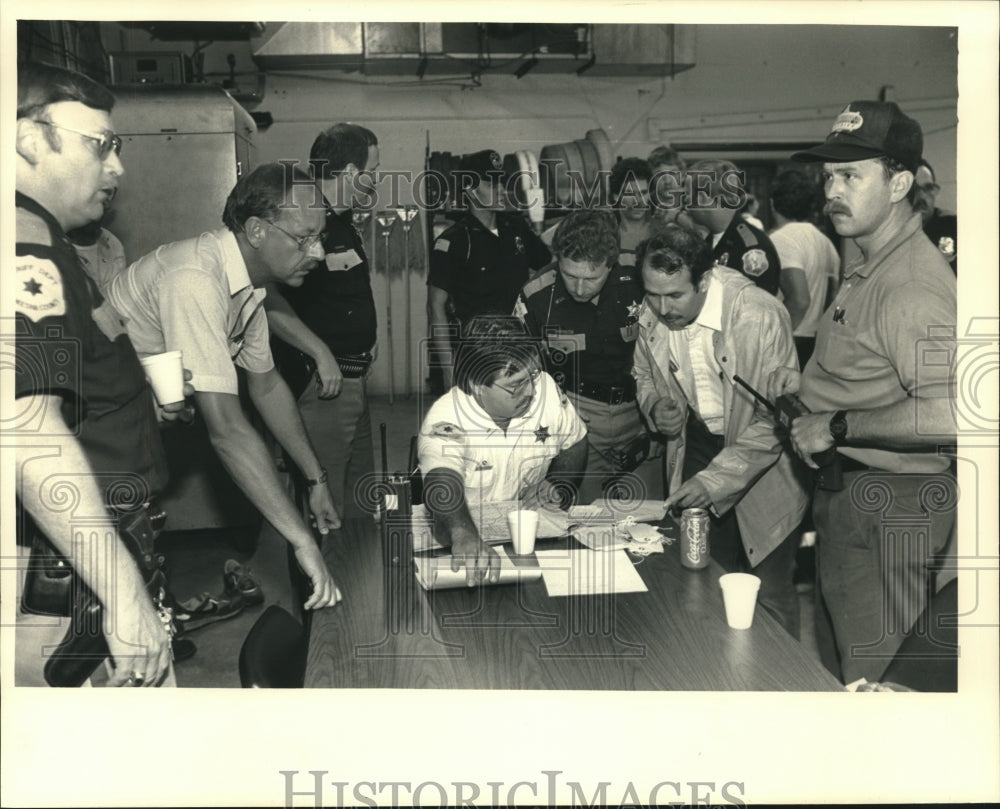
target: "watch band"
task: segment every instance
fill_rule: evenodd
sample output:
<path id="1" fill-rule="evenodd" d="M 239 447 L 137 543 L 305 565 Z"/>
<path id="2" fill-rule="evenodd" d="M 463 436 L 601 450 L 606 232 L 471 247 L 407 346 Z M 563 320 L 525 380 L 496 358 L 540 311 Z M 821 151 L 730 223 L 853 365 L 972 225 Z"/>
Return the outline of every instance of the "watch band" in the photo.
<path id="1" fill-rule="evenodd" d="M 327 470 L 321 467 L 320 476 L 314 479 L 306 477 L 305 482 L 310 489 L 318 485 L 327 483 L 328 479 Z"/>
<path id="2" fill-rule="evenodd" d="M 830 420 L 828 428 L 836 446 L 841 446 L 846 442 L 847 434 L 846 410 L 839 410 L 834 413 Z"/>

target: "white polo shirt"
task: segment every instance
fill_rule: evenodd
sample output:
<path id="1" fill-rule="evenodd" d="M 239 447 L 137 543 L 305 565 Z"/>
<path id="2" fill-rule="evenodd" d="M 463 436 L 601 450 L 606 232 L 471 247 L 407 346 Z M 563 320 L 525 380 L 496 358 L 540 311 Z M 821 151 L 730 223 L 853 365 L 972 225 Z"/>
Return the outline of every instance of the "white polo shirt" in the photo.
<path id="1" fill-rule="evenodd" d="M 238 390 L 235 364 L 251 372 L 262 373 L 273 368 L 266 315 L 262 305 L 266 292 L 253 287 L 235 237 L 229 230 L 220 229 L 186 240 L 167 244 L 144 256 L 115 278 L 105 295 L 125 320 L 129 336 L 140 357 L 171 350 L 182 350 L 184 367 L 192 372 L 192 384 L 199 391 L 237 394 Z"/>
<path id="2" fill-rule="evenodd" d="M 586 435 L 586 429 L 573 406 L 547 373 L 541 373 L 537 379 L 534 399 L 524 416 L 512 419 L 506 431 L 500 428 L 471 396 L 454 387 L 432 405 L 422 425 L 418 439 L 419 466 L 424 474 L 435 468 L 451 469 L 463 476 L 468 504 L 516 499 L 527 489 L 543 479 L 553 458 L 579 441 Z"/>

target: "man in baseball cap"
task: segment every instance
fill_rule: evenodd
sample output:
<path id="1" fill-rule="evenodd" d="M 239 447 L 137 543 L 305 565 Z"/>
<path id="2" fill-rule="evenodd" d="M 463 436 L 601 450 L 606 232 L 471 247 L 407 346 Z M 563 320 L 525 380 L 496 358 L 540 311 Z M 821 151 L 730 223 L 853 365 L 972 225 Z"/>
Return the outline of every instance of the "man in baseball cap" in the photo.
<path id="1" fill-rule="evenodd" d="M 956 286 L 953 272 L 922 230 L 920 215 L 913 210 L 914 176 L 921 158 L 922 134 L 919 124 L 890 102 L 855 101 L 840 112 L 823 144 L 792 156 L 796 160 L 824 163 L 826 207 L 839 235 L 853 239 L 861 255 L 845 267 L 844 282 L 834 302 L 820 318 L 814 353 L 801 374 L 793 368 L 779 368 L 770 375 L 769 397 L 796 391 L 811 412 L 794 419 L 790 432 L 793 448 L 814 469 L 814 455 L 835 446 L 843 472 L 842 490 L 815 489 L 813 515 L 819 539 L 819 586 L 831 617 L 844 682 L 878 681 L 926 604 L 928 559 L 943 550 L 954 527 L 956 493 L 953 468 L 939 449 L 955 441 L 953 366 L 956 349 Z M 901 514 L 919 515 L 920 529 L 885 530 Z M 944 496 L 934 507 L 926 502 L 926 489 L 933 488 Z"/>
<path id="2" fill-rule="evenodd" d="M 839 163 L 856 161 L 885 156 L 894 160 L 911 173 L 915 173 L 921 159 L 923 140 L 921 127 L 915 120 L 905 115 L 894 102 L 853 101 L 837 117 L 824 143 L 811 149 L 793 155 L 791 159 L 802 162 L 826 162 Z"/>

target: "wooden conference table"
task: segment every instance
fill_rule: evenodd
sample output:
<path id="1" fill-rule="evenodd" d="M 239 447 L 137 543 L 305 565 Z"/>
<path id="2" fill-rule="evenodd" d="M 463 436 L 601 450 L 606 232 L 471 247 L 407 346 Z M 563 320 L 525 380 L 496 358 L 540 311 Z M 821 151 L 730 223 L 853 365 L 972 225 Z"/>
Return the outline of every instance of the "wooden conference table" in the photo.
<path id="1" fill-rule="evenodd" d="M 729 629 L 717 577 L 723 572 L 713 561 L 708 568 L 694 572 L 681 566 L 677 542 L 643 559 L 637 568 L 649 592 L 550 598 L 541 578 L 507 585 L 424 591 L 416 581 L 406 547 L 406 530 L 349 519 L 341 530 L 327 536 L 323 551 L 345 599 L 339 606 L 312 614 L 305 687 L 485 689 L 840 691 L 844 687 L 758 607 L 750 630 Z M 539 540 L 535 549 L 565 547 L 576 540 Z"/>

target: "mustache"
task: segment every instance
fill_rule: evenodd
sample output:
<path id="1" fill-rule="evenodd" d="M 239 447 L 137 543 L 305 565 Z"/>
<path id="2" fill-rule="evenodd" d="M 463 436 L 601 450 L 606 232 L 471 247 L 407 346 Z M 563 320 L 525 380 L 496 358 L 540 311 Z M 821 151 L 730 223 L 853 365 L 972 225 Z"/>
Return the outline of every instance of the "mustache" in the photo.
<path id="1" fill-rule="evenodd" d="M 846 206 L 839 203 L 831 202 L 824 205 L 823 212 L 827 216 L 838 213 L 848 215 L 852 214 L 851 213 L 850 209 Z"/>

